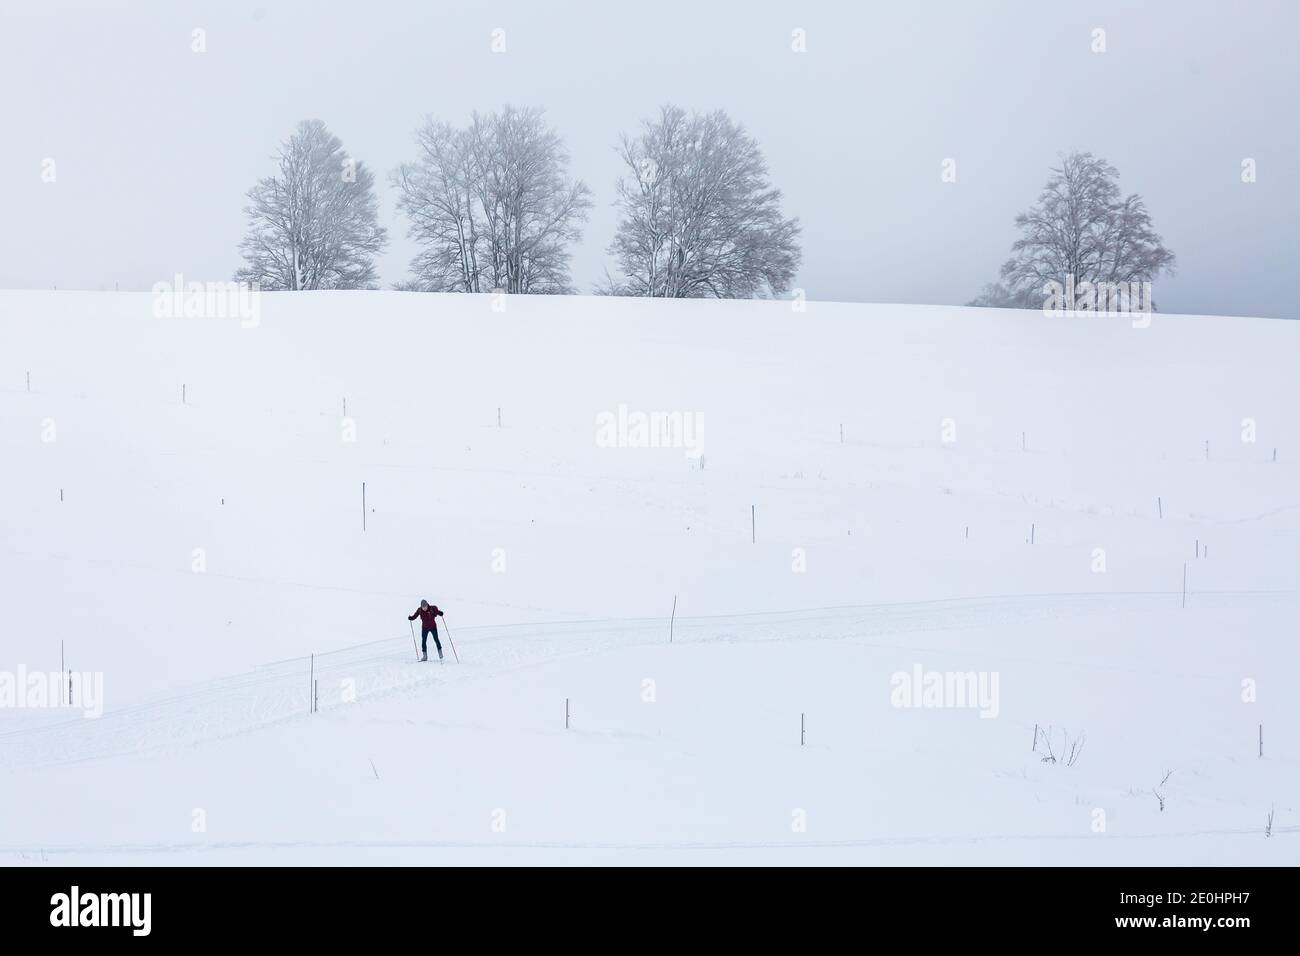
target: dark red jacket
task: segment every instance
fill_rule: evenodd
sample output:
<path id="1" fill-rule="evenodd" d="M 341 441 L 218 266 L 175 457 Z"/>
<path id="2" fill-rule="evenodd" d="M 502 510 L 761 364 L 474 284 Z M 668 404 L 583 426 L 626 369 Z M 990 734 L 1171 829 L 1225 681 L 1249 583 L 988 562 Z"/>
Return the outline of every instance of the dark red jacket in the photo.
<path id="1" fill-rule="evenodd" d="M 436 630 L 436 617 L 444 615 L 435 605 L 427 609 L 419 608 L 413 614 L 408 617 L 408 620 L 413 621 L 418 617 L 421 621 L 423 628 L 430 630 Z"/>

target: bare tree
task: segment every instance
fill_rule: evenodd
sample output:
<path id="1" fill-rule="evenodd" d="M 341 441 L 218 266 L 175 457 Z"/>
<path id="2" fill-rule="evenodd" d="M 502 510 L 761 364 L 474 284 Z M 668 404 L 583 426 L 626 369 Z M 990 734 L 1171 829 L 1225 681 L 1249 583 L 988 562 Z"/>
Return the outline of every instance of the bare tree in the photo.
<path id="1" fill-rule="evenodd" d="M 1014 293 L 1001 282 L 986 284 L 981 292 L 973 299 L 967 302 L 966 306 L 997 308 L 1040 308 L 1044 297 L 1037 290 L 1031 295 L 1020 293 Z"/>
<path id="2" fill-rule="evenodd" d="M 775 295 L 789 289 L 801 260 L 798 219 L 784 219 L 780 212 L 781 192 L 769 185 L 767 168 L 757 143 L 723 112 L 689 115 L 672 105 L 662 107 L 656 120 L 644 122 L 637 137 L 622 136 L 619 152 L 630 173 L 617 184 L 621 219 L 609 251 L 622 278 L 611 279 L 603 291 L 631 296 L 746 298 L 765 293 Z"/>
<path id="3" fill-rule="evenodd" d="M 365 165 L 346 156 L 339 141 L 319 119 L 301 122 L 292 136 L 282 144 L 278 157 L 279 174 L 260 180 L 248 193 L 249 230 L 240 247 L 246 264 L 236 275 L 237 280 L 258 282 L 266 290 L 357 289 L 378 287 L 373 259 L 387 244 L 386 230 L 377 224 L 377 201 L 373 191 L 374 176 Z"/>
<path id="4" fill-rule="evenodd" d="M 477 176 L 473 137 L 471 133 L 431 119 L 415 135 L 422 155 L 416 163 L 403 164 L 391 177 L 401 193 L 397 206 L 412 220 L 408 234 L 420 243 L 422 249 L 411 265 L 415 279 L 408 286 L 431 291 L 481 292 L 477 259 L 478 241 L 473 183 Z"/>
<path id="5" fill-rule="evenodd" d="M 1073 288 L 1088 283 L 1113 287 L 1151 281 L 1164 272 L 1173 273 L 1175 258 L 1154 230 L 1142 198 L 1135 194 L 1121 195 L 1116 168 L 1087 152 L 1064 156 L 1032 208 L 1016 217 L 1015 224 L 1022 234 L 1012 247 L 1012 255 L 1001 268 L 1001 283 L 989 286 L 972 304 L 1019 307 L 1044 301 L 1050 283 Z"/>
<path id="6" fill-rule="evenodd" d="M 416 134 L 419 158 L 396 169 L 391 180 L 400 193 L 398 207 L 410 218 L 409 234 L 422 248 L 412 263 L 414 286 L 430 291 L 477 292 L 499 289 L 511 293 L 561 293 L 573 291 L 569 278 L 570 244 L 578 240 L 591 203 L 588 186 L 567 176 L 569 158 L 557 133 L 545 125 L 542 110 L 506 107 L 499 113 L 473 116 L 469 127 L 457 128 L 430 118 Z"/>

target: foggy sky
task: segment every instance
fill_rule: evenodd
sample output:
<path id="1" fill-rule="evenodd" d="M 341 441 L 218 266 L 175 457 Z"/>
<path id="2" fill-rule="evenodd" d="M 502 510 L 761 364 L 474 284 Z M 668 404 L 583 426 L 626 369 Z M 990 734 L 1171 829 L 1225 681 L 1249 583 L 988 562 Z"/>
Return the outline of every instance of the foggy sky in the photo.
<path id="1" fill-rule="evenodd" d="M 1162 311 L 1298 317 L 1294 284 L 1299 193 L 1300 5 L 1291 0 L 1215 2 L 1098 2 L 897 0 L 888 3 L 661 0 L 651 3 L 240 0 L 0 1 L 0 288 L 148 288 L 180 271 L 189 280 L 228 280 L 238 266 L 246 189 L 273 170 L 271 155 L 300 119 L 319 118 L 376 174 L 382 219 L 393 241 L 378 265 L 384 287 L 405 278 L 414 251 L 387 180 L 390 169 L 416 155 L 411 134 L 427 113 L 456 124 L 509 102 L 543 107 L 572 152 L 571 172 L 591 185 L 596 204 L 572 264 L 578 291 L 589 292 L 610 261 L 617 137 L 670 100 L 692 110 L 727 109 L 761 143 L 786 213 L 803 222 L 804 261 L 796 283 L 810 299 L 961 304 L 994 279 L 1014 237 L 1013 216 L 1033 202 L 1059 152 L 1090 149 L 1120 169 L 1122 190 L 1143 194 L 1157 229 L 1178 258 L 1178 276 L 1157 281 L 1154 295 Z M 1241 183 L 1241 162 L 1256 159 L 1258 182 Z M 945 158 L 956 159 L 957 183 L 939 179 Z M 806 30 L 807 53 L 791 52 L 794 28 Z M 1091 52 L 1093 28 L 1106 30 L 1106 53 Z M 191 52 L 193 29 L 206 30 L 207 52 Z M 493 29 L 505 29 L 506 53 L 489 49 Z M 46 158 L 56 160 L 56 183 L 40 180 Z"/>

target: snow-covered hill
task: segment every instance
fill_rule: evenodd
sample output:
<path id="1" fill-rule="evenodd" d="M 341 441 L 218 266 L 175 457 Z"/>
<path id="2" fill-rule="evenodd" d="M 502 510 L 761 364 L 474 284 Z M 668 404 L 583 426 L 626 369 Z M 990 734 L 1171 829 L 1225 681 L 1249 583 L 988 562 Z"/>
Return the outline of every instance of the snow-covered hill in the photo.
<path id="1" fill-rule="evenodd" d="M 1300 324 L 1262 320 L 1157 315 L 1148 329 L 1128 321 L 935 307 L 511 297 L 336 293 L 262 296 L 259 321 L 155 318 L 148 294 L 0 293 L 0 675 L 60 670 L 103 674 L 103 717 L 88 720 L 66 708 L 0 707 L 0 862 L 359 862 L 1294 863 L 1300 860 L 1295 623 L 1300 617 Z M 407 616 L 423 596 L 444 608 L 461 662 L 415 664 Z M 670 447 L 643 447 L 638 415 L 664 416 Z M 1077 761 L 1043 761 L 1050 749 L 1084 739 Z M 907 691 L 935 675 L 949 686 L 935 698 Z M 309 715 L 311 677 L 319 681 L 320 711 Z"/>

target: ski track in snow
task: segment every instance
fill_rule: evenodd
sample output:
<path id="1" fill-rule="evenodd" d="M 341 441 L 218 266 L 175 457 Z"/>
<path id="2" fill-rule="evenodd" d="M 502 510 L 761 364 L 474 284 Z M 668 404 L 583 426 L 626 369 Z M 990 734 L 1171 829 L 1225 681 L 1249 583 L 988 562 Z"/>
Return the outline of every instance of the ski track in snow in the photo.
<path id="1" fill-rule="evenodd" d="M 0 853 L 26 856 L 209 853 L 220 851 L 269 850 L 417 849 L 640 851 L 795 850 L 826 849 L 850 849 L 918 845 L 950 846 L 964 844 L 1058 841 L 1096 841 L 1096 835 L 1089 833 L 1048 834 L 1038 833 L 1003 834 L 912 835 L 831 840 L 783 841 L 614 842 L 489 840 L 481 841 L 447 840 L 233 841 L 183 843 L 29 846 L 0 846 Z M 1194 838 L 1198 837 L 1260 835 L 1260 828 L 1221 828 L 1178 832 L 1107 834 L 1107 841 Z M 1273 835 L 1300 833 L 1300 826 L 1274 827 Z"/>
<path id="2" fill-rule="evenodd" d="M 57 712 L 26 715 L 25 726 L 0 733 L 0 773 L 113 757 L 172 750 L 254 731 L 308 715 L 310 699 L 307 657 L 272 662 L 251 671 L 176 689 L 91 719 Z M 923 652 L 932 649 L 913 644 L 887 644 L 875 639 L 918 632 L 947 631 L 1168 607 L 1179 599 L 1178 591 L 1096 594 L 1006 595 L 677 619 L 672 633 L 675 644 L 700 644 L 726 642 L 850 640 L 867 645 Z M 569 656 L 667 643 L 667 620 L 641 618 L 530 624 L 457 629 L 464 664 L 457 666 L 448 644 L 445 665 L 415 663 L 405 635 L 316 655 L 315 674 L 320 686 L 320 712 L 344 706 L 341 681 L 353 680 L 357 702 L 458 680 L 479 679 Z M 1293 601 L 1296 591 L 1219 591 L 1195 593 L 1196 602 Z M 1001 659 L 1117 671 L 1130 668 L 1001 655 Z M 1186 678 L 1214 680 L 1214 675 L 1182 675 Z"/>

